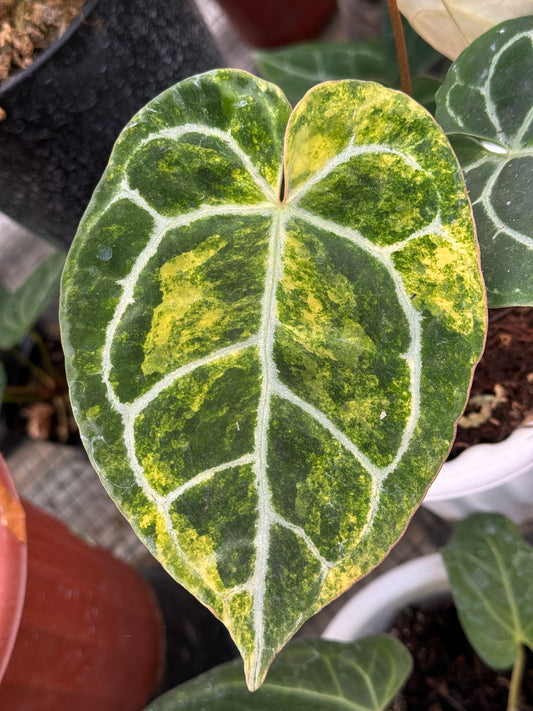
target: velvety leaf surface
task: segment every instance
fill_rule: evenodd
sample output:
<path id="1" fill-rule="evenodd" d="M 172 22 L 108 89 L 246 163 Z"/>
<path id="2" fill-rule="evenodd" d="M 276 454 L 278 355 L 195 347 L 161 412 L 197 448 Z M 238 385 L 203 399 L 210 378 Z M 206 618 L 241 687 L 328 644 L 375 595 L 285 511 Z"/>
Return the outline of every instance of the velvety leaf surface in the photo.
<path id="1" fill-rule="evenodd" d="M 437 120 L 448 134 L 454 134 L 452 141 L 465 174 L 467 185 L 472 202 L 481 249 L 482 266 L 488 292 L 489 306 L 496 307 L 533 304 L 533 148 L 533 16 L 506 22 L 491 30 L 474 42 L 453 64 L 442 87 L 437 94 Z"/>
<path id="2" fill-rule="evenodd" d="M 513 666 L 519 648 L 523 643 L 533 650 L 533 597 L 531 593 L 531 582 L 533 578 L 533 548 L 525 541 L 516 525 L 504 516 L 497 514 L 479 514 L 456 525 L 451 539 L 442 553 L 452 587 L 453 595 L 464 631 L 479 655 L 488 665 L 497 669 L 504 669 Z"/>
<path id="3" fill-rule="evenodd" d="M 289 100 L 293 104 L 297 103 L 309 89 L 319 83 L 330 80 L 357 79 L 373 80 L 386 83 L 385 77 L 383 46 L 378 40 L 367 40 L 351 43 L 341 43 L 311 42 L 274 50 L 255 51 L 256 60 L 263 76 L 281 87 Z"/>
<path id="4" fill-rule="evenodd" d="M 275 654 L 307 618 L 377 564 L 401 534 L 448 451 L 484 339 L 485 305 L 470 207 L 460 171 L 444 135 L 427 112 L 404 95 L 376 84 L 353 81 L 323 84 L 310 91 L 294 112 L 278 88 L 243 72 L 223 70 L 187 79 L 155 99 L 126 126 L 75 238 L 63 277 L 61 319 L 71 395 L 84 443 L 106 486 L 142 539 L 170 572 L 224 621 L 242 653 L 250 688 L 258 687 Z"/>
<path id="5" fill-rule="evenodd" d="M 14 293 L 11 293 L 0 283 L 0 349 L 7 350 L 13 347 L 23 338 L 45 308 L 58 293 L 61 273 L 65 259 L 65 253 L 57 252 L 48 257 L 33 273 L 23 285 Z"/>
<path id="6" fill-rule="evenodd" d="M 350 644 L 320 640 L 312 641 L 297 640 L 291 643 L 281 653 L 274 663 L 265 684 L 252 695 L 244 682 L 240 665 L 234 662 L 218 667 L 153 701 L 145 711 L 270 711 L 274 709 L 281 711 L 382 711 L 407 679 L 411 669 L 411 658 L 405 647 L 395 639 L 384 635 L 375 635 Z"/>
<path id="7" fill-rule="evenodd" d="M 448 58 L 454 59 L 474 40 L 489 29 L 501 22 L 533 13 L 533 0 L 398 0 L 398 7 L 416 31 L 431 45 Z"/>

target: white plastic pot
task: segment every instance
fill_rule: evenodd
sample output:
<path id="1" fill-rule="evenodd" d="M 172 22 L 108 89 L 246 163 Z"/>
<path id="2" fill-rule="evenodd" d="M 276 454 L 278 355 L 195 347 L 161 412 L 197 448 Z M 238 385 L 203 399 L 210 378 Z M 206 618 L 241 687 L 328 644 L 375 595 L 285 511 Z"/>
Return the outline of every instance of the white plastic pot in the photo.
<path id="1" fill-rule="evenodd" d="M 440 553 L 433 553 L 413 560 L 398 566 L 378 577 L 352 596 L 332 620 L 323 633 L 322 638 L 348 642 L 373 634 L 388 632 L 397 613 L 411 605 L 430 605 L 450 596 L 451 591 L 445 567 Z"/>
<path id="2" fill-rule="evenodd" d="M 423 506 L 447 520 L 457 520 L 465 518 L 474 512 L 491 511 L 505 514 L 519 525 L 533 517 L 533 421 L 528 425 L 516 430 L 504 441 L 494 444 L 480 444 L 467 449 L 455 459 L 445 463 L 426 495 Z"/>

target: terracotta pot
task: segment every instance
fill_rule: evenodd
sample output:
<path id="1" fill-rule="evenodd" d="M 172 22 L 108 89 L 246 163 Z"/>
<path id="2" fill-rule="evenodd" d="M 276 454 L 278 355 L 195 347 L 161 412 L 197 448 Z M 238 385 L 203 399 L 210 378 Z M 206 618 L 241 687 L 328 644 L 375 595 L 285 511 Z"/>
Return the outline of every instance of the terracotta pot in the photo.
<path id="1" fill-rule="evenodd" d="M 116 559 L 103 549 L 89 545 L 74 535 L 59 521 L 25 500 L 27 539 L 27 583 L 24 603 L 14 644 L 0 646 L 0 670 L 5 669 L 0 685 L 0 708 L 11 711 L 138 711 L 143 708 L 160 679 L 164 662 L 163 626 L 159 608 L 150 587 L 134 569 Z M 17 563 L 18 574 L 13 577 L 9 589 L 0 584 L 0 623 L 5 623 L 6 611 L 20 604 L 24 588 L 24 563 L 19 552 Z M 25 549 L 21 533 L 14 535 L 13 517 L 3 515 L 0 505 L 0 558 L 4 570 L 4 547 Z M 16 511 L 16 494 L 4 461 L 0 456 L 0 480 L 13 498 L 12 511 Z M 15 616 L 8 627 L 10 636 L 16 627 Z"/>
<path id="2" fill-rule="evenodd" d="M 244 40 L 255 47 L 271 47 L 294 43 L 315 37 L 322 31 L 336 8 L 336 0 L 278 0 L 218 0 L 219 5 L 223 8 L 234 27 Z"/>
<path id="3" fill-rule="evenodd" d="M 17 494 L 14 484 L 0 454 L 0 642 L 0 683 L 3 676 L 15 642 L 22 612 L 26 588 L 27 566 L 27 551 L 25 514 Z"/>

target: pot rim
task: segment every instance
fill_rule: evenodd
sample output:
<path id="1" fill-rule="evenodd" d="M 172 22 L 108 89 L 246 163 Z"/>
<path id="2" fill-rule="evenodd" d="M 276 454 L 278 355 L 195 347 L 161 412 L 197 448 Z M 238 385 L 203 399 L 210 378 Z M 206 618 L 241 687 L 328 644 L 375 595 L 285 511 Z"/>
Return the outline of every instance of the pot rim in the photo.
<path id="1" fill-rule="evenodd" d="M 326 639 L 349 642 L 368 635 L 388 631 L 397 613 L 410 604 L 421 604 L 448 597 L 452 592 L 442 557 L 439 551 L 405 562 L 378 576 L 349 598 L 330 622 L 321 636 Z"/>
<path id="2" fill-rule="evenodd" d="M 82 24 L 86 24 L 88 15 L 92 12 L 100 0 L 86 0 L 81 9 L 79 14 L 70 24 L 65 32 L 55 41 L 51 45 L 41 52 L 29 66 L 17 72 L 9 79 L 0 85 L 0 99 L 11 89 L 21 83 L 33 74 L 44 64 L 66 43 Z"/>
<path id="3" fill-rule="evenodd" d="M 15 535 L 6 518 L 2 516 L 2 512 L 0 507 L 0 656 L 0 683 L 6 669 L 15 643 L 22 614 L 26 590 L 27 570 L 27 556 L 26 531 L 25 527 Z M 3 489 L 9 498 L 20 505 L 20 500 L 14 483 L 4 459 L 0 453 L 0 494 Z"/>
<path id="4" fill-rule="evenodd" d="M 423 502 L 431 503 L 448 500 L 483 492 L 522 476 L 533 474 L 533 421 L 528 421 L 501 442 L 478 444 L 467 449 L 454 459 L 445 463 L 429 488 Z"/>

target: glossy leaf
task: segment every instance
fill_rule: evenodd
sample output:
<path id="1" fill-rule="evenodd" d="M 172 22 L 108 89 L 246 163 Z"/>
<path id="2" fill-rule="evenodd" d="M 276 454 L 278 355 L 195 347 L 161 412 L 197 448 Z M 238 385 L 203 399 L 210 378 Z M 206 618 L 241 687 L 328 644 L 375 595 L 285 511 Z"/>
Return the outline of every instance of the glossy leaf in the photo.
<path id="1" fill-rule="evenodd" d="M 487 665 L 497 669 L 511 668 L 522 643 L 533 650 L 533 597 L 531 593 L 531 582 L 533 578 L 533 548 L 525 541 L 516 525 L 501 514 L 479 514 L 457 524 L 451 539 L 443 551 L 443 556 L 452 587 L 453 597 L 458 610 L 462 626 L 472 645 Z"/>
<path id="2" fill-rule="evenodd" d="M 293 112 L 278 88 L 241 71 L 221 70 L 184 81 L 151 102 L 126 126 L 74 240 L 63 277 L 61 318 L 71 396 L 84 443 L 104 483 L 143 540 L 170 572 L 225 622 L 243 655 L 250 688 L 257 688 L 274 656 L 302 623 L 378 563 L 401 534 L 448 451 L 484 339 L 485 303 L 470 209 L 461 173 L 444 135 L 428 113 L 403 94 L 369 83 L 351 81 L 322 84 L 310 91 Z"/>
<path id="3" fill-rule="evenodd" d="M 532 14 L 533 10 L 533 0 L 398 0 L 399 9 L 413 27 L 428 43 L 445 56 L 453 60 L 471 43 L 482 34 L 496 25 L 506 20 Z"/>
<path id="4" fill-rule="evenodd" d="M 56 252 L 48 257 L 33 273 L 23 285 L 14 293 L 11 293 L 0 283 L 0 349 L 7 350 L 13 347 L 22 340 L 44 309 L 59 292 L 60 277 L 66 255 L 61 252 Z"/>
<path id="5" fill-rule="evenodd" d="M 473 206 L 481 252 L 482 265 L 490 306 L 533 305 L 533 142 L 533 16 L 509 21 L 493 29 L 474 42 L 452 66 L 441 89 L 437 93 L 437 120 L 448 134 L 453 134 L 452 141 L 463 169 Z"/>
<path id="6" fill-rule="evenodd" d="M 367 40 L 351 43 L 335 43 L 313 42 L 276 49 L 259 51 L 255 53 L 256 60 L 263 76 L 281 87 L 291 103 L 296 104 L 310 88 L 325 81 L 348 79 L 362 79 L 379 81 L 385 83 L 384 57 L 382 44 L 377 40 Z"/>
<path id="7" fill-rule="evenodd" d="M 263 687 L 251 695 L 243 681 L 241 667 L 234 662 L 218 667 L 153 701 L 145 711 L 270 711 L 274 709 L 284 711 L 382 711 L 405 682 L 411 670 L 411 658 L 405 647 L 395 639 L 384 635 L 375 635 L 350 644 L 323 640 L 309 641 L 300 640 L 292 642 L 277 658 Z"/>

